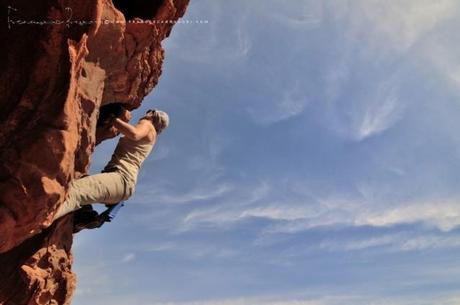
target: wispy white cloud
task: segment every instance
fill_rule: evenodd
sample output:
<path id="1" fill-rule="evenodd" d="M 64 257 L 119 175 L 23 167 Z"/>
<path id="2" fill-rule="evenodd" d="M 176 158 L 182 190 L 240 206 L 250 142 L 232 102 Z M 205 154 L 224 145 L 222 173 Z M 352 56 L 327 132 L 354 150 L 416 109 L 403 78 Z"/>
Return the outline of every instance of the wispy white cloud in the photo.
<path id="1" fill-rule="evenodd" d="M 169 191 L 165 189 L 161 188 L 155 188 L 148 191 L 143 192 L 142 195 L 138 196 L 137 199 L 141 204 L 151 205 L 151 200 L 163 205 L 180 204 L 184 204 L 193 202 L 198 201 L 206 201 L 218 198 L 229 192 L 233 189 L 232 185 L 225 183 L 222 184 L 203 186 L 196 188 L 184 193 L 180 193 L 174 190 Z"/>
<path id="2" fill-rule="evenodd" d="M 311 249 L 321 250 L 336 251 L 358 251 L 376 247 L 387 247 L 391 246 L 400 241 L 407 236 L 402 236 L 402 234 L 389 234 L 387 235 L 374 237 L 361 239 L 347 240 L 340 240 L 342 241 L 334 240 L 329 240 L 327 239 L 321 242 L 317 245 L 312 245 Z"/>
<path id="3" fill-rule="evenodd" d="M 130 262 L 134 260 L 136 256 L 135 253 L 129 252 L 131 253 L 127 253 L 122 257 L 121 261 L 122 263 L 126 263 Z"/>
<path id="4" fill-rule="evenodd" d="M 324 108 L 325 116 L 324 124 L 344 137 L 358 142 L 380 134 L 396 125 L 404 116 L 405 110 L 410 102 L 401 98 L 401 84 L 406 76 L 404 68 L 386 69 L 383 63 L 375 63 L 379 60 L 385 62 L 382 58 L 371 60 L 372 57 L 382 57 L 381 52 L 359 51 L 358 55 L 353 54 L 357 52 L 355 38 L 348 38 L 344 43 L 343 51 L 338 56 L 337 60 L 333 59 L 326 66 L 324 70 L 325 99 L 327 107 Z M 354 89 L 356 83 L 360 83 L 359 88 Z"/>
<path id="5" fill-rule="evenodd" d="M 393 208 L 389 208 L 382 211 L 375 211 L 364 213 L 355 218 L 355 224 L 360 225 L 368 225 L 380 227 L 383 226 L 390 226 L 400 224 L 407 224 L 421 222 L 436 227 L 443 231 L 449 231 L 460 225 L 460 207 L 459 203 L 460 199 L 456 198 L 447 198 L 449 199 L 437 200 L 431 200 L 424 202 L 413 202 L 399 205 Z"/>
<path id="6" fill-rule="evenodd" d="M 277 4 L 278 1 L 268 0 L 264 6 L 260 7 L 260 11 L 269 19 L 275 21 L 290 30 L 300 30 L 304 31 L 319 26 L 323 20 L 324 6 L 322 2 L 308 0 L 291 2 L 281 6 L 280 5 L 278 10 L 273 11 L 272 7 Z"/>
<path id="7" fill-rule="evenodd" d="M 197 225 L 203 224 L 217 227 L 237 224 L 238 222 L 257 218 L 271 220 L 274 224 L 268 228 L 266 232 L 278 232 L 293 233 L 305 230 L 319 226 L 348 224 L 353 225 L 354 219 L 353 214 L 366 206 L 361 202 L 357 202 L 336 198 L 323 198 L 319 197 L 313 198 L 307 196 L 303 193 L 295 193 L 295 185 L 286 190 L 292 197 L 286 195 L 286 193 L 279 193 L 279 189 L 283 187 L 278 184 L 274 185 L 266 181 L 247 193 L 242 192 L 235 197 L 227 197 L 221 201 L 210 207 L 200 208 L 195 209 L 188 213 L 184 219 L 184 224 L 189 230 Z M 274 199 L 275 194 L 284 198 L 283 200 Z M 304 195 L 304 199 L 298 198 Z"/>
<path id="8" fill-rule="evenodd" d="M 253 105 L 249 105 L 246 109 L 254 121 L 262 125 L 268 125 L 289 119 L 302 114 L 309 104 L 310 104 L 311 100 L 299 80 L 294 81 L 286 88 L 281 88 L 281 95 L 279 100 L 274 100 L 272 96 L 268 101 L 264 101 L 263 105 L 257 105 L 257 107 L 253 107 Z"/>
<path id="9" fill-rule="evenodd" d="M 404 72 L 404 65 L 416 75 L 426 73 L 444 83 L 451 82 L 459 93 L 460 86 L 457 80 L 460 63 L 457 55 L 460 50 L 459 44 L 451 39 L 451 27 L 459 22 L 452 23 L 459 10 L 458 2 L 454 0 L 433 1 L 427 0 L 411 0 L 402 2 L 368 1 L 345 1 L 329 3 L 324 8 L 341 24 L 336 33 L 340 47 L 340 53 L 325 64 L 324 72 L 326 99 L 339 102 L 332 107 L 343 116 L 336 129 L 341 133 L 359 141 L 378 134 L 390 128 L 402 117 L 407 101 L 402 100 L 398 94 L 399 84 L 413 77 Z M 364 89 L 360 96 L 355 96 L 346 85 L 359 81 Z M 360 73 L 367 74 L 367 78 L 357 79 L 353 76 Z M 362 70 L 367 66 L 372 68 L 369 70 Z M 395 61 L 402 63 L 394 66 Z"/>
<path id="10" fill-rule="evenodd" d="M 166 145 L 164 143 L 160 143 L 162 144 L 155 147 L 153 153 L 152 151 L 151 160 L 154 161 L 159 161 L 164 159 L 167 158 L 170 152 L 170 148 Z"/>
<path id="11" fill-rule="evenodd" d="M 99 300 L 93 298 L 91 304 L 96 305 L 103 305 L 109 303 L 113 305 L 132 304 L 155 305 L 371 305 L 434 305 L 458 305 L 460 298 L 460 292 L 452 293 L 437 294 L 433 296 L 426 296 L 422 297 L 413 295 L 399 296 L 391 296 L 387 297 L 380 295 L 373 295 L 369 293 L 344 295 L 323 292 L 325 296 L 319 297 L 262 297 L 247 297 L 220 299 L 197 301 L 145 301 L 142 297 L 132 295 L 124 296 L 108 296 L 104 299 Z"/>
<path id="12" fill-rule="evenodd" d="M 334 252 L 339 251 L 359 251 L 376 249 L 379 253 L 416 251 L 429 250 L 451 249 L 460 247 L 460 236 L 446 236 L 443 234 L 398 232 L 400 233 L 386 234 L 381 236 L 377 236 L 365 238 L 355 238 L 339 240 L 335 239 L 326 239 L 317 244 L 309 246 L 309 251 L 321 251 L 325 250 Z"/>
<path id="13" fill-rule="evenodd" d="M 115 305 L 135 304 L 152 305 L 332 305 L 332 303 L 326 303 L 325 301 L 312 299 L 311 300 L 305 299 L 306 300 L 298 299 L 288 299 L 272 300 L 262 297 L 258 298 L 254 297 L 241 298 L 225 299 L 221 299 L 198 301 L 163 301 L 157 302 L 153 301 L 140 303 L 141 297 L 135 296 L 124 296 L 122 297 L 107 297 L 108 303 L 112 304 Z M 97 301 L 90 304 L 97 305 L 101 305 L 108 304 L 106 302 L 95 300 Z"/>
<path id="14" fill-rule="evenodd" d="M 218 201 L 212 207 L 198 208 L 188 213 L 184 219 L 184 223 L 189 228 L 199 224 L 204 224 L 216 226 L 226 226 L 253 218 L 260 218 L 271 220 L 272 224 L 266 231 L 273 233 L 279 232 L 294 233 L 322 226 L 338 226 L 336 225 L 387 227 L 404 224 L 414 224 L 421 223 L 447 232 L 460 225 L 460 207 L 458 198 L 452 197 L 441 199 L 421 199 L 409 202 L 396 202 L 392 204 L 376 204 L 386 199 L 380 197 L 360 198 L 348 198 L 342 197 L 338 194 L 325 196 L 321 195 L 314 197 L 305 197 L 301 199 L 304 193 L 295 193 L 295 186 L 287 190 L 291 197 L 286 197 L 282 200 L 272 198 L 272 191 L 277 188 L 270 183 L 264 182 L 262 192 L 254 191 L 246 200 L 240 199 L 234 201 L 228 198 L 222 199 L 232 204 L 226 204 L 222 201 Z M 368 202 L 372 200 L 377 202 Z"/>
<path id="15" fill-rule="evenodd" d="M 457 55 L 460 51 L 460 42 L 452 41 L 451 43 L 448 30 L 446 29 L 444 32 L 431 35 L 430 39 L 424 42 L 423 47 L 420 48 L 421 56 L 423 64 L 419 66 L 422 71 L 426 71 L 436 77 L 442 80 L 455 92 L 458 94 L 460 93 L 460 59 Z"/>
<path id="16" fill-rule="evenodd" d="M 382 101 L 382 103 L 378 105 L 372 105 L 366 110 L 361 122 L 356 133 L 356 139 L 360 141 L 380 133 L 391 127 L 398 118 L 398 102 L 397 98 L 389 97 Z"/>
<path id="17" fill-rule="evenodd" d="M 215 300 L 207 301 L 178 302 L 156 303 L 152 305 L 212 305 L 273 305 L 328 305 L 324 301 L 318 300 L 269 300 L 265 298 L 240 298 L 238 299 Z"/>
<path id="18" fill-rule="evenodd" d="M 218 258 L 221 259 L 225 259 L 237 257 L 240 252 L 239 250 L 233 247 L 225 247 L 221 245 L 208 243 L 199 241 L 181 241 L 175 242 L 172 241 L 159 243 L 142 243 L 136 246 L 139 250 L 147 252 L 154 252 L 173 253 L 177 256 L 187 257 L 189 259 Z"/>
<path id="19" fill-rule="evenodd" d="M 379 1 L 353 1 L 353 5 L 344 5 L 340 8 L 345 10 L 357 20 L 356 25 L 364 29 L 366 23 L 372 31 L 370 37 L 376 45 L 384 44 L 388 47 L 398 50 L 404 51 L 411 47 L 425 35 L 440 23 L 448 20 L 454 16 L 458 9 L 458 2 L 454 0 L 443 0 L 439 1 L 423 0 L 413 0 L 393 2 Z"/>
<path id="20" fill-rule="evenodd" d="M 224 226 L 235 222 L 242 219 L 242 213 L 254 204 L 264 199 L 272 190 L 267 182 L 261 182 L 246 192 L 242 192 L 242 187 L 239 193 L 235 193 L 210 207 L 201 208 L 195 209 L 188 213 L 183 219 L 183 230 L 193 229 L 196 225 L 205 224 L 215 226 Z"/>
<path id="21" fill-rule="evenodd" d="M 450 236 L 428 235 L 426 236 L 422 236 L 411 238 L 402 242 L 400 240 L 399 248 L 403 251 L 413 251 L 429 249 L 441 249 L 456 248 L 460 247 L 460 236 Z"/>
<path id="22" fill-rule="evenodd" d="M 456 70 L 451 72 L 450 76 L 455 83 L 456 83 L 459 88 L 460 86 L 460 66 L 459 66 L 454 69 Z"/>
<path id="23" fill-rule="evenodd" d="M 108 264 L 105 263 L 97 257 L 96 257 L 91 260 L 91 264 L 82 264 L 77 260 L 74 267 L 78 275 L 78 283 L 77 288 L 75 293 L 77 297 L 83 297 L 95 295 L 102 293 L 110 292 L 113 283 L 112 279 L 109 274 L 104 271 L 108 268 Z"/>
<path id="24" fill-rule="evenodd" d="M 161 193 L 153 194 L 158 202 L 162 204 L 182 204 L 197 201 L 204 201 L 214 199 L 220 197 L 225 194 L 231 191 L 234 187 L 229 184 L 221 184 L 219 185 L 214 185 L 209 188 L 198 188 L 194 189 L 189 192 L 181 194 L 179 193 L 175 193 L 163 194 Z"/>
<path id="25" fill-rule="evenodd" d="M 238 14 L 234 14 L 231 18 L 226 18 L 225 10 L 229 8 L 213 1 L 206 1 L 189 8 L 187 15 L 190 20 L 207 20 L 209 23 L 202 25 L 196 25 L 187 32 L 178 32 L 175 41 L 180 41 L 180 45 L 172 41 L 166 41 L 169 52 L 174 55 L 176 59 L 181 59 L 187 62 L 217 65 L 221 66 L 241 61 L 247 56 L 251 49 L 252 41 L 249 35 L 246 24 L 248 18 L 250 17 L 247 3 L 239 2 L 238 7 Z M 225 30 L 225 35 L 220 34 Z M 176 26 L 188 26 L 179 24 Z M 189 51 L 183 52 L 184 48 Z"/>
<path id="26" fill-rule="evenodd" d="M 294 233 L 310 229 L 321 226 L 334 226 L 343 225 L 352 227 L 359 226 L 388 227 L 405 224 L 423 224 L 447 232 L 452 230 L 460 225 L 460 207 L 458 203 L 460 199 L 454 198 L 449 198 L 442 200 L 432 200 L 416 202 L 401 202 L 391 207 L 380 206 L 366 202 L 355 201 L 357 202 L 328 201 L 328 204 L 321 203 L 318 209 L 320 211 L 315 215 L 300 215 L 294 220 L 276 223 L 268 231 L 274 233 L 278 232 Z M 287 220 L 290 213 L 286 211 L 283 219 Z"/>

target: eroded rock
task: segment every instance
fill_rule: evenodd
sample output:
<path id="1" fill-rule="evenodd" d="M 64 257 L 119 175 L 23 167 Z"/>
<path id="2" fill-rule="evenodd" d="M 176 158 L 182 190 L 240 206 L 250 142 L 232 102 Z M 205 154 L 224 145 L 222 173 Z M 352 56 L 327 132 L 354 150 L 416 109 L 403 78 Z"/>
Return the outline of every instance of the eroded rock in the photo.
<path id="1" fill-rule="evenodd" d="M 161 41 L 169 35 L 174 23 L 144 22 L 138 18 L 175 21 L 184 14 L 188 0 L 148 0 L 144 1 L 74 0 L 40 1 L 12 0 L 2 4 L 2 19 L 10 21 L 0 28 L 0 37 L 7 47 L 1 49 L 0 86 L 0 251 L 0 304 L 68 304 L 75 286 L 75 278 L 71 271 L 72 217 L 66 216 L 50 227 L 50 219 L 65 197 L 69 181 L 87 173 L 95 144 L 105 139 L 100 131 L 96 140 L 96 125 L 100 106 L 113 102 L 122 103 L 130 109 L 138 108 L 142 100 L 158 83 L 164 56 Z M 19 24 L 30 21 L 57 21 L 61 24 Z"/>

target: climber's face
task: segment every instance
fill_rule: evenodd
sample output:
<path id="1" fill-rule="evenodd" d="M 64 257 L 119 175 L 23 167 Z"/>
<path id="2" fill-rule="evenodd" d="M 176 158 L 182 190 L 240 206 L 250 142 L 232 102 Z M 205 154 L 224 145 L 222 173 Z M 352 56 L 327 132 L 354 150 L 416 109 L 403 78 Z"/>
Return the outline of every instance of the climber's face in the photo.
<path id="1" fill-rule="evenodd" d="M 154 110 L 148 110 L 146 113 L 140 120 L 145 119 L 149 121 L 153 124 L 153 118 Z"/>
<path id="2" fill-rule="evenodd" d="M 142 119 L 147 119 L 151 122 L 158 134 L 160 134 L 169 124 L 169 116 L 165 112 L 160 110 L 152 109 L 153 110 L 148 110 L 145 115 Z"/>
<path id="3" fill-rule="evenodd" d="M 152 110 L 148 110 L 145 115 L 144 118 L 148 118 L 153 124 L 153 119 L 155 111 L 154 109 Z"/>

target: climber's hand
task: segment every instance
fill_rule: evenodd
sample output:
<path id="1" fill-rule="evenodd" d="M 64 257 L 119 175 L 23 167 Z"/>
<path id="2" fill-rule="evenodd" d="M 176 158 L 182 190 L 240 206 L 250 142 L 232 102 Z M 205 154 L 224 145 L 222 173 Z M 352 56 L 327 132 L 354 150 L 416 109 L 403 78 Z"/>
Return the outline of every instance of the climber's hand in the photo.
<path id="1" fill-rule="evenodd" d="M 121 115 L 118 117 L 122 120 L 126 122 L 129 122 L 131 120 L 132 116 L 131 112 L 130 111 L 125 109 Z"/>
<path id="2" fill-rule="evenodd" d="M 99 128 L 96 129 L 96 145 L 103 141 L 103 140 L 112 138 L 116 137 L 119 133 L 118 129 L 112 125 L 106 125 L 108 126 L 103 126 Z"/>

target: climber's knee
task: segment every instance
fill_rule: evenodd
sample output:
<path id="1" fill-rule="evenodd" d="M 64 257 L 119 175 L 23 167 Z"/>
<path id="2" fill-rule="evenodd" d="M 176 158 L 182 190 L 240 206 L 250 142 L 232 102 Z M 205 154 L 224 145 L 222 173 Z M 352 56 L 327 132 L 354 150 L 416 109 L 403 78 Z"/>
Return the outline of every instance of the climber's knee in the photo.
<path id="1" fill-rule="evenodd" d="M 123 198 L 123 200 L 126 200 L 130 198 L 134 192 L 135 188 L 135 184 L 130 182 L 127 182 L 125 188 L 125 192 Z"/>

